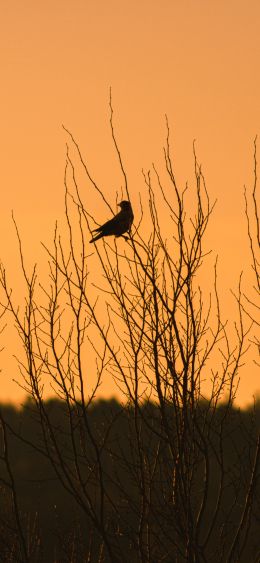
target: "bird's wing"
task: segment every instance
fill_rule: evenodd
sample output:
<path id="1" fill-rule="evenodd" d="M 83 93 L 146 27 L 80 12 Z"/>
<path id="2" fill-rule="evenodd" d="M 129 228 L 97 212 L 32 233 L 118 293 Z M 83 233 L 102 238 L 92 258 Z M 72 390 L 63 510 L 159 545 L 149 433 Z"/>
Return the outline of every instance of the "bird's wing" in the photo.
<path id="1" fill-rule="evenodd" d="M 121 212 L 119 212 L 119 213 L 105 223 L 101 226 L 95 229 L 93 229 L 93 232 L 100 232 L 109 230 L 115 227 L 121 219 L 120 218 Z"/>

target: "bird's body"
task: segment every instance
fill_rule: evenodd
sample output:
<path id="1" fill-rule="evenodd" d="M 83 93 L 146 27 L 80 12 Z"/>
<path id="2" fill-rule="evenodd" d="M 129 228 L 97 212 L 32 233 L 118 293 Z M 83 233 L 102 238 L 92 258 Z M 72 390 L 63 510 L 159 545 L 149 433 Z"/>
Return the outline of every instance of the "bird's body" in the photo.
<path id="1" fill-rule="evenodd" d="M 122 210 L 111 219 L 101 226 L 93 230 L 98 233 L 90 241 L 90 243 L 95 242 L 99 239 L 106 236 L 114 236 L 118 237 L 129 231 L 131 227 L 134 217 L 131 205 L 129 201 L 122 201 L 119 205 Z"/>

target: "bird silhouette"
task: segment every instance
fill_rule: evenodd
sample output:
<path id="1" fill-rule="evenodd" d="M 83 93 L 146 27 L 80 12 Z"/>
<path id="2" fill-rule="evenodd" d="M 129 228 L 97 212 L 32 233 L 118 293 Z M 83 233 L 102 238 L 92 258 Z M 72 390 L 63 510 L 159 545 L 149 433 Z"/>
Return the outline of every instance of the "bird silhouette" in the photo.
<path id="1" fill-rule="evenodd" d="M 124 200 L 118 204 L 121 209 L 119 213 L 117 214 L 110 220 L 101 226 L 92 231 L 99 233 L 93 237 L 90 241 L 90 243 L 96 242 L 99 239 L 106 236 L 114 236 L 118 237 L 129 231 L 133 222 L 134 217 L 131 205 L 129 201 Z"/>

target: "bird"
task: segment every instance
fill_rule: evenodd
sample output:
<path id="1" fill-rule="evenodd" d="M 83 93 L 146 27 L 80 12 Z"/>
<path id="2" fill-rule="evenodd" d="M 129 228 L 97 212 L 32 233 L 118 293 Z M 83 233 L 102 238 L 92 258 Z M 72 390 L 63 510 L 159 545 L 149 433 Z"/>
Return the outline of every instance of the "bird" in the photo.
<path id="1" fill-rule="evenodd" d="M 99 239 L 106 236 L 113 236 L 118 237 L 129 231 L 133 222 L 134 217 L 131 204 L 129 201 L 123 200 L 118 205 L 121 209 L 119 213 L 112 218 L 101 226 L 92 231 L 97 233 L 90 241 L 90 243 L 96 242 Z"/>

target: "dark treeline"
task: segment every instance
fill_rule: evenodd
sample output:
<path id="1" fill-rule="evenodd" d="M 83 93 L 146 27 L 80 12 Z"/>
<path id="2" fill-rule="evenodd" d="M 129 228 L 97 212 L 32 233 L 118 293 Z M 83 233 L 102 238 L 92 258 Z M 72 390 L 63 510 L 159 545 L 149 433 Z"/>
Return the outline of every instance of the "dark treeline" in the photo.
<path id="1" fill-rule="evenodd" d="M 144 498 L 139 473 L 141 464 L 140 454 L 145 463 L 147 491 L 146 496 L 149 500 L 149 536 L 153 552 L 150 556 L 150 561 L 184 561 L 178 546 L 176 527 L 181 516 L 181 508 L 175 500 L 173 480 L 176 463 L 173 467 L 170 451 L 164 438 L 160 411 L 154 403 L 143 403 L 137 416 L 136 409 L 120 405 L 116 400 L 96 402 L 88 408 L 79 411 L 58 400 L 50 400 L 44 403 L 44 412 L 39 411 L 29 399 L 21 409 L 5 405 L 1 406 L 2 431 L 1 440 L 1 488 L 0 541 L 1 561 L 18 561 L 19 532 L 14 515 L 13 503 L 15 499 L 25 541 L 33 543 L 30 561 L 76 561 L 111 561 L 105 545 L 101 550 L 99 523 L 90 517 L 83 501 L 84 489 L 89 503 L 103 512 L 101 520 L 105 522 L 107 532 L 116 538 L 117 547 L 125 555 L 123 561 L 139 561 L 137 546 L 141 523 L 138 507 Z M 200 402 L 196 408 L 196 415 L 199 422 L 198 433 L 203 433 L 206 448 L 208 448 L 209 480 L 204 508 L 203 529 L 198 532 L 202 538 L 208 534 L 217 500 L 219 479 L 223 479 L 222 492 L 207 549 L 207 561 L 227 561 L 220 558 L 220 549 L 227 554 L 229 547 L 228 529 L 232 533 L 241 517 L 238 506 L 244 503 L 247 494 L 260 420 L 260 404 L 247 410 L 240 410 L 223 405 L 212 412 L 207 402 Z M 259 537 L 259 501 L 260 486 L 259 478 L 253 495 L 258 500 L 251 511 L 246 544 L 241 562 L 257 561 Z M 190 493 L 193 497 L 192 508 L 195 517 L 199 510 L 201 490 L 205 486 L 203 465 L 199 455 L 193 463 Z M 164 414 L 174 437 L 176 412 L 169 406 Z M 83 411 L 88 432 L 87 442 L 79 413 Z M 220 434 L 223 442 L 222 461 L 219 460 L 218 443 Z M 53 454 L 53 440 L 57 442 L 57 451 Z M 219 541 L 221 525 L 223 530 L 221 547 Z M 50 427 L 54 433 L 50 437 Z M 75 463 L 78 467 L 75 474 Z"/>

